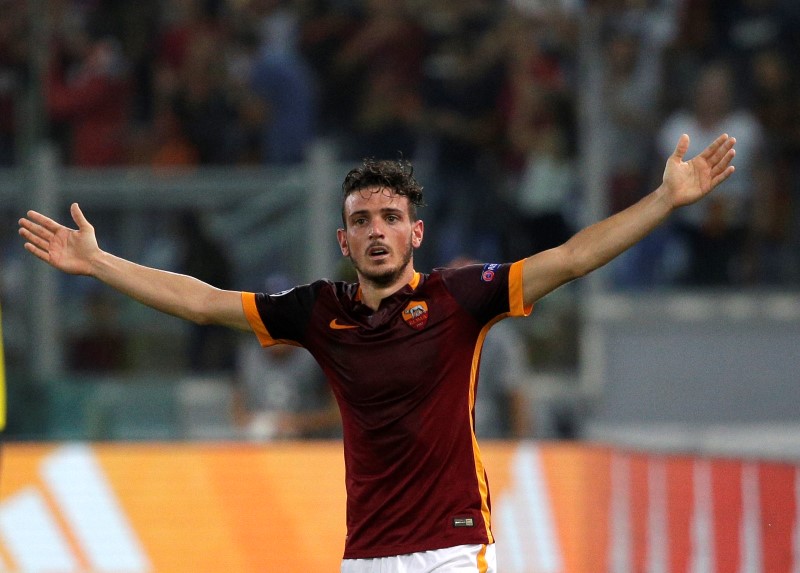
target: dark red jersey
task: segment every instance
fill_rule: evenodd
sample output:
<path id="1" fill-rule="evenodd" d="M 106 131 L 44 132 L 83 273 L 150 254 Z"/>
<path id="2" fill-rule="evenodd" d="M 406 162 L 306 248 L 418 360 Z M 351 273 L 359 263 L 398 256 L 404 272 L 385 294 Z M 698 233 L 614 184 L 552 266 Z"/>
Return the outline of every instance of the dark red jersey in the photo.
<path id="1" fill-rule="evenodd" d="M 531 309 L 523 307 L 521 262 L 501 265 L 475 265 L 454 269 L 437 270 L 429 275 L 416 273 L 412 282 L 384 300 L 375 312 L 360 302 L 359 284 L 320 281 L 274 295 L 243 293 L 243 308 L 262 345 L 285 343 L 302 345 L 314 355 L 328 377 L 342 414 L 347 498 L 347 535 L 344 558 L 369 558 L 410 553 L 458 545 L 492 543 L 489 487 L 475 436 L 473 411 L 481 346 L 492 323 L 508 315 L 527 315 Z"/>

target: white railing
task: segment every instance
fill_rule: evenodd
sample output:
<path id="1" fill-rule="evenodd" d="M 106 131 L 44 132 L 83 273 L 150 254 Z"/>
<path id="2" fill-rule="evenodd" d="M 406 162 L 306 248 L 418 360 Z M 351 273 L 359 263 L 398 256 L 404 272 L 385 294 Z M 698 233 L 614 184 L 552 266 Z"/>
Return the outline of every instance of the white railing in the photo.
<path id="1" fill-rule="evenodd" d="M 153 230 L 159 228 L 159 222 L 185 209 L 200 211 L 212 234 L 225 248 L 240 279 L 263 280 L 268 272 L 283 272 L 301 282 L 324 276 L 333 277 L 338 259 L 335 232 L 340 216 L 339 188 L 341 180 L 350 166 L 337 164 L 331 147 L 321 144 L 312 149 L 305 164 L 288 168 L 210 168 L 176 171 L 159 171 L 148 168 L 131 168 L 84 170 L 61 167 L 51 149 L 43 146 L 36 155 L 30 169 L 10 170 L 0 173 L 0 200 L 22 214 L 28 209 L 35 209 L 63 220 L 68 217 L 68 204 L 77 201 L 97 229 L 100 242 L 113 245 L 114 253 L 141 262 L 142 250 L 154 240 Z M 8 320 L 37 326 L 28 328 L 30 367 L 36 378 L 48 379 L 62 370 L 62 339 L 66 309 L 70 308 L 69 289 L 58 288 L 63 281 L 80 281 L 74 278 L 66 279 L 31 256 L 23 258 L 26 289 L 25 308 L 8 308 Z M 251 283 L 254 290 L 264 283 Z"/>

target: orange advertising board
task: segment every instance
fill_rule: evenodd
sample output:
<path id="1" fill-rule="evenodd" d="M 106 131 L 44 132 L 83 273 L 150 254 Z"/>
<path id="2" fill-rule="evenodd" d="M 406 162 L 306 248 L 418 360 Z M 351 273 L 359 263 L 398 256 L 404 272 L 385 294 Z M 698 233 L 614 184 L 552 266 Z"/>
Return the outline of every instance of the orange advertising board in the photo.
<path id="1" fill-rule="evenodd" d="M 235 443 L 181 444 L 8 444 L 4 447 L 0 496 L 0 571 L 61 573 L 82 571 L 98 573 L 191 573 L 312 572 L 339 571 L 345 533 L 343 459 L 339 442 L 252 445 Z M 482 450 L 490 481 L 499 569 L 504 573 L 588 573 L 645 571 L 721 573 L 746 570 L 761 573 L 794 573 L 800 565 L 795 547 L 798 524 L 798 467 L 788 464 L 631 453 L 577 443 L 485 443 Z"/>
<path id="2" fill-rule="evenodd" d="M 271 446 L 267 448 L 245 445 L 100 444 L 90 446 L 79 444 L 53 446 L 6 445 L 0 512 L 0 555 L 11 571 L 26 565 L 56 573 L 47 563 L 62 567 L 64 571 L 244 572 L 259 571 L 337 571 L 345 534 L 342 450 L 333 445 Z M 99 528 L 113 528 L 118 534 L 110 540 L 102 535 L 80 534 L 92 517 L 80 513 L 81 496 L 100 496 L 105 504 L 87 503 Z M 38 498 L 40 503 L 25 503 L 26 511 L 47 514 L 45 519 L 26 518 L 11 510 L 19 498 Z M 52 534 L 32 532 L 23 540 L 11 530 L 52 521 Z M 103 561 L 110 542 L 117 542 L 116 554 L 126 556 L 122 570 Z M 22 541 L 52 543 L 54 538 L 62 548 L 22 547 Z M 82 486 L 77 480 L 90 483 L 93 487 Z"/>

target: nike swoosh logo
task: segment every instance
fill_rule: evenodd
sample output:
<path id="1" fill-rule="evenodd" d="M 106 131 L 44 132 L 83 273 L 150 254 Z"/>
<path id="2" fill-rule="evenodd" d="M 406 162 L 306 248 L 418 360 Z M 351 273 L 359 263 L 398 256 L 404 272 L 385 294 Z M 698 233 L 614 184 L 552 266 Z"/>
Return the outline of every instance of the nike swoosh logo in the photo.
<path id="1" fill-rule="evenodd" d="M 351 325 L 339 324 L 336 319 L 332 319 L 328 326 L 332 329 L 337 330 L 352 329 L 357 328 L 359 327 L 355 325 Z"/>

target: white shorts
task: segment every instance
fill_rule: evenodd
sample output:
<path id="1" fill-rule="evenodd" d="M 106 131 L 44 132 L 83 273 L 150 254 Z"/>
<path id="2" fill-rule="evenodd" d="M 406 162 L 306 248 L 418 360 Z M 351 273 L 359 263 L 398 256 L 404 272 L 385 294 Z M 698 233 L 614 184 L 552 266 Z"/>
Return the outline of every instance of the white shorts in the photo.
<path id="1" fill-rule="evenodd" d="M 340 573 L 497 573 L 495 544 L 488 545 L 462 545 L 446 548 L 388 557 L 361 559 L 343 559 Z"/>

